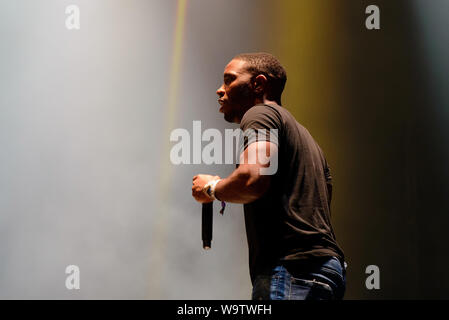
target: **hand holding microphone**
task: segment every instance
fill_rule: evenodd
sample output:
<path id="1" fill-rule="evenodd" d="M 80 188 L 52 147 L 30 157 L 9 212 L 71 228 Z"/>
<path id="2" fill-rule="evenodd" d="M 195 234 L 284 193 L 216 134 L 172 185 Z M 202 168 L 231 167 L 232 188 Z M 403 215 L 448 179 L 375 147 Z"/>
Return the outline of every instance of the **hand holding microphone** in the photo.
<path id="1" fill-rule="evenodd" d="M 218 180 L 220 180 L 220 176 L 215 176 L 203 174 L 200 174 L 193 177 L 192 186 L 192 195 L 195 199 L 197 201 L 201 203 L 207 203 L 212 201 L 216 199 L 215 198 L 214 196 L 209 195 L 206 189 L 211 186 L 211 184 Z"/>

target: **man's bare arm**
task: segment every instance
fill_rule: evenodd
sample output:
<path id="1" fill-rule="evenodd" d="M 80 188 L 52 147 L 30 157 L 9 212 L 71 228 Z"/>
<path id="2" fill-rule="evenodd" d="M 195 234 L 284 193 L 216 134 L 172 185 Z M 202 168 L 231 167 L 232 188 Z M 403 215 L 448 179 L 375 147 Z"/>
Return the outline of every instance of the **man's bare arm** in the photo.
<path id="1" fill-rule="evenodd" d="M 261 170 L 269 168 L 275 156 L 277 162 L 277 152 L 278 152 L 276 144 L 266 141 L 261 141 L 250 144 L 240 156 L 240 164 L 238 168 L 232 172 L 232 174 L 226 178 L 221 180 L 216 186 L 215 191 L 215 196 L 222 201 L 237 203 L 249 203 L 254 201 L 263 196 L 269 188 L 271 181 L 271 175 L 263 175 Z M 271 160 L 265 164 L 261 163 L 259 158 L 255 159 L 255 154 L 256 156 L 262 147 L 262 153 L 266 153 L 266 157 Z"/>

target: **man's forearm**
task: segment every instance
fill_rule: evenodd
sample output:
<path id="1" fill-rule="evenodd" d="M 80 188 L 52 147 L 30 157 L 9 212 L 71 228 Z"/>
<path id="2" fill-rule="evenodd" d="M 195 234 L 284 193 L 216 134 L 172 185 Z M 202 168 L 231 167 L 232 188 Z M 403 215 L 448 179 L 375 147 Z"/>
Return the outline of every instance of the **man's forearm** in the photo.
<path id="1" fill-rule="evenodd" d="M 254 201 L 261 197 L 267 190 L 269 186 L 269 176 L 260 176 L 258 172 L 260 168 L 255 165 L 241 165 L 228 177 L 222 180 L 216 185 L 215 196 L 222 201 L 237 203 L 249 203 Z"/>

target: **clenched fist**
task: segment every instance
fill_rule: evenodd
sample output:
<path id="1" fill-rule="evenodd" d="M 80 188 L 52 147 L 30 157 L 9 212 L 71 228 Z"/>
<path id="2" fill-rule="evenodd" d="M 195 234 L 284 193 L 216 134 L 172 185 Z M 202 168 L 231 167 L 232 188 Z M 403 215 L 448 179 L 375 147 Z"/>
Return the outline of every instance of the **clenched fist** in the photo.
<path id="1" fill-rule="evenodd" d="M 214 200 L 206 194 L 203 190 L 204 187 L 208 182 L 219 179 L 221 178 L 219 176 L 215 176 L 203 174 L 200 174 L 193 177 L 192 188 L 192 195 L 195 199 L 197 201 L 201 203 L 206 203 L 211 202 Z"/>

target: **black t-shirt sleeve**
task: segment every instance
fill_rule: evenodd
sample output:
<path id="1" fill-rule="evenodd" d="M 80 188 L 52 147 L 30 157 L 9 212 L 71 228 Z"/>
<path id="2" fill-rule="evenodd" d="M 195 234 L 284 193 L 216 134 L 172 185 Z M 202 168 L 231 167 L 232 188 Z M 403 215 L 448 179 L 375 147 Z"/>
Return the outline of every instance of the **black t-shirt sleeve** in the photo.
<path id="1" fill-rule="evenodd" d="M 240 128 L 243 132 L 245 137 L 244 145 L 244 149 L 253 142 L 260 141 L 268 141 L 274 143 L 279 147 L 279 139 L 282 128 L 282 120 L 280 114 L 272 107 L 264 105 L 256 105 L 248 110 L 243 117 L 240 124 Z"/>

